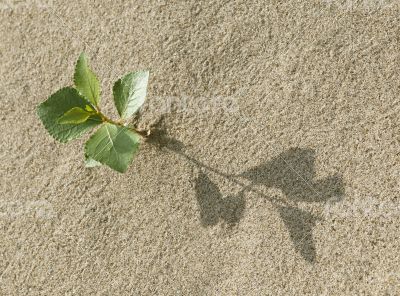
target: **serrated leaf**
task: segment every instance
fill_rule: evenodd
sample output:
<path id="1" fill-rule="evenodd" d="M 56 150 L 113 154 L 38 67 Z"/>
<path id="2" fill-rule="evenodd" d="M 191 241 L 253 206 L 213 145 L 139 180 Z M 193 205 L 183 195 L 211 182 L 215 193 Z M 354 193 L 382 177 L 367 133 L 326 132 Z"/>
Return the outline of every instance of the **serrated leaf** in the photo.
<path id="1" fill-rule="evenodd" d="M 125 172 L 127 169 L 139 147 L 140 136 L 135 133 L 126 127 L 119 126 L 108 123 L 106 123 L 92 135 L 85 145 L 85 154 L 89 157 L 119 172 Z"/>
<path id="2" fill-rule="evenodd" d="M 100 166 L 102 165 L 101 163 L 86 155 L 85 156 L 85 166 L 89 168 Z"/>
<path id="3" fill-rule="evenodd" d="M 97 115 L 91 115 L 85 122 L 78 124 L 59 124 L 57 120 L 68 111 L 75 107 L 84 108 L 88 103 L 85 99 L 80 96 L 76 89 L 69 87 L 60 89 L 37 107 L 37 113 L 48 132 L 57 140 L 63 142 L 67 142 L 80 136 L 87 131 L 102 122 L 101 118 Z"/>
<path id="4" fill-rule="evenodd" d="M 126 75 L 120 79 L 114 84 L 113 89 L 114 102 L 118 112 L 121 118 L 126 119 L 136 113 L 143 104 L 146 96 L 149 73 L 148 71 L 139 71 L 137 72 L 133 72 Z"/>
<path id="5" fill-rule="evenodd" d="M 90 102 L 95 106 L 98 106 L 100 101 L 100 84 L 96 76 L 93 71 L 89 67 L 88 62 L 85 54 L 83 52 L 79 58 L 76 65 L 75 69 L 74 78 L 74 82 L 77 90 Z"/>
<path id="6" fill-rule="evenodd" d="M 58 123 L 61 124 L 77 124 L 85 122 L 85 121 L 93 114 L 79 107 L 74 107 L 68 111 L 62 116 L 58 119 Z"/>

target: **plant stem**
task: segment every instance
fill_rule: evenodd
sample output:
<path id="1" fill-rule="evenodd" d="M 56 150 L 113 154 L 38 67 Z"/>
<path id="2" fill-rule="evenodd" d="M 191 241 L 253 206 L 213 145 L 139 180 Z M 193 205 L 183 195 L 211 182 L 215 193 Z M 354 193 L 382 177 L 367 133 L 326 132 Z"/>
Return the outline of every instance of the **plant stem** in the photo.
<path id="1" fill-rule="evenodd" d="M 124 127 L 128 128 L 138 134 L 144 138 L 147 138 L 149 134 L 148 131 L 144 130 L 137 130 L 136 128 L 132 127 L 128 127 L 123 125 L 123 120 L 117 121 L 115 121 L 111 119 L 104 114 L 103 114 L 98 108 L 97 113 L 101 118 L 103 122 L 107 122 L 115 125 Z"/>

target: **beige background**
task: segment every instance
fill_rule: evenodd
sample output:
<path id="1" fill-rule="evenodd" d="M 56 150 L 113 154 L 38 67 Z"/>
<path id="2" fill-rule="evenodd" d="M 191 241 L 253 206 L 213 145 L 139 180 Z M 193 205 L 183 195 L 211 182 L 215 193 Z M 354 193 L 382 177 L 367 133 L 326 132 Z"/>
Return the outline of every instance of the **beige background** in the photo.
<path id="1" fill-rule="evenodd" d="M 400 9 L 396 1 L 376 0 L 350 1 L 60 1 L 2 1 L 0 11 L 0 106 L 1 110 L 0 295 L 395 295 L 400 293 L 399 234 L 400 215 L 399 196 L 399 121 L 400 61 L 399 57 Z M 112 83 L 129 71 L 148 68 L 151 72 L 147 101 L 141 123 L 145 126 L 158 121 L 161 130 L 151 143 L 146 143 L 126 174 L 116 173 L 107 168 L 85 169 L 83 165 L 83 138 L 66 145 L 55 142 L 47 133 L 36 116 L 35 107 L 59 88 L 71 84 L 75 60 L 85 50 L 101 80 L 105 110 L 114 116 L 111 92 Z M 162 109 L 168 99 L 176 102 L 170 110 Z M 208 111 L 216 101 L 223 104 Z"/>

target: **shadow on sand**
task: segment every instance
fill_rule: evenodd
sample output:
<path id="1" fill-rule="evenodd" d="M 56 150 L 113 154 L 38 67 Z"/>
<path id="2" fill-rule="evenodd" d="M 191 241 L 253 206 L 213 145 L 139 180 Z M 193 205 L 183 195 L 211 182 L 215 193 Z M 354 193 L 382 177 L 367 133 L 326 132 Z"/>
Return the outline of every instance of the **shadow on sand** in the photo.
<path id="1" fill-rule="evenodd" d="M 260 196 L 269 200 L 275 207 L 288 231 L 296 251 L 306 260 L 311 263 L 315 261 L 316 253 L 312 232 L 316 222 L 319 218 L 310 213 L 295 206 L 297 202 L 316 202 L 323 203 L 334 197 L 337 202 L 344 196 L 344 185 L 340 174 L 321 179 L 316 179 L 315 164 L 315 151 L 311 149 L 292 148 L 264 163 L 248 170 L 238 175 L 229 175 L 219 171 L 200 162 L 185 153 L 183 144 L 175 139 L 168 137 L 163 129 L 156 129 L 148 141 L 160 148 L 166 148 L 179 154 L 185 158 L 200 169 L 195 184 L 196 197 L 200 212 L 200 221 L 202 226 L 206 227 L 215 225 L 222 221 L 230 225 L 236 225 L 243 216 L 246 204 L 244 194 L 247 190 L 255 192 Z M 210 171 L 226 178 L 243 188 L 237 195 L 224 197 L 216 184 L 212 182 L 205 171 Z M 288 200 L 279 200 L 267 196 L 255 189 L 253 185 L 262 185 L 280 189 Z M 250 184 L 240 182 L 243 178 L 249 180 Z"/>

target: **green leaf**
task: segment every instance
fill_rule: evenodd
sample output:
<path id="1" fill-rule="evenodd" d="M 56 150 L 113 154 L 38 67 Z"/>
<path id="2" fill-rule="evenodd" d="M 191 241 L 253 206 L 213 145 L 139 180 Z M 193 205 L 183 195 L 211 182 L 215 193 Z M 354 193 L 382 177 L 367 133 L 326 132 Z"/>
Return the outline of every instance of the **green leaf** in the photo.
<path id="1" fill-rule="evenodd" d="M 91 115 L 85 122 L 78 124 L 62 124 L 58 123 L 59 118 L 65 114 L 68 111 L 75 107 L 84 108 L 88 103 L 85 99 L 80 96 L 76 89 L 70 87 L 66 87 L 58 91 L 52 95 L 45 101 L 38 106 L 37 113 L 48 132 L 57 140 L 63 142 L 67 142 L 80 136 L 87 131 L 102 122 L 101 118 L 97 115 Z"/>
<path id="2" fill-rule="evenodd" d="M 90 112 L 94 112 L 93 108 L 89 105 L 86 105 L 85 108 L 86 111 Z"/>
<path id="3" fill-rule="evenodd" d="M 106 123 L 92 135 L 85 145 L 85 154 L 96 161 L 106 165 L 119 172 L 125 172 L 127 169 L 139 147 L 140 136 L 135 133 L 126 127 L 119 126 L 108 123 Z"/>
<path id="4" fill-rule="evenodd" d="M 68 111 L 62 116 L 58 119 L 58 123 L 61 124 L 77 124 L 85 122 L 85 121 L 93 114 L 79 107 L 74 107 Z"/>
<path id="5" fill-rule="evenodd" d="M 137 72 L 129 73 L 120 79 L 115 83 L 113 88 L 114 102 L 121 118 L 126 119 L 136 113 L 143 104 L 145 100 L 147 90 L 147 86 L 149 75 L 149 71 L 139 71 Z"/>
<path id="6" fill-rule="evenodd" d="M 100 101 L 100 84 L 96 76 L 89 67 L 86 56 L 83 52 L 79 58 L 76 65 L 74 76 L 74 82 L 77 89 L 85 98 L 95 106 L 98 106 Z"/>
<path id="7" fill-rule="evenodd" d="M 102 165 L 101 163 L 86 155 L 85 156 L 85 166 L 89 168 L 100 166 Z"/>

